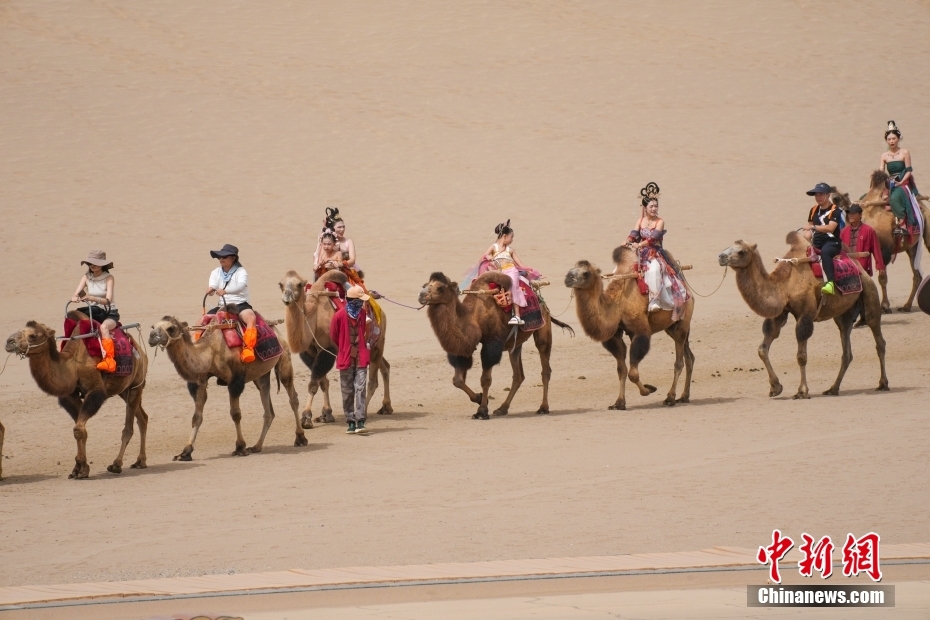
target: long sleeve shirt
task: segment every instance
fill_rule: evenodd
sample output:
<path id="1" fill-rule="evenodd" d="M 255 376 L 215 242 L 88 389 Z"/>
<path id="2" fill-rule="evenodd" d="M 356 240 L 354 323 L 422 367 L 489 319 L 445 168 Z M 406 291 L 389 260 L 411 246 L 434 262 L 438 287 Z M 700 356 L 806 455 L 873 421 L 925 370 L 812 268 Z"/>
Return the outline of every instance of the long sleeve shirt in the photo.
<path id="1" fill-rule="evenodd" d="M 849 247 L 851 252 L 869 252 L 870 256 L 857 259 L 869 275 L 873 275 L 872 260 L 874 256 L 875 268 L 879 271 L 886 269 L 882 256 L 880 244 L 873 229 L 865 223 L 862 223 L 854 230 L 851 225 L 846 226 L 840 233 L 840 240 Z M 855 244 L 851 243 L 854 237 Z"/>
<path id="2" fill-rule="evenodd" d="M 250 303 L 248 284 L 248 276 L 246 271 L 242 266 L 233 267 L 234 271 L 229 281 L 224 284 L 222 267 L 218 267 L 211 273 L 209 281 L 209 286 L 216 290 L 221 290 L 225 289 L 225 298 L 227 303 Z"/>
<path id="3" fill-rule="evenodd" d="M 367 346 L 366 331 L 367 321 L 365 308 L 361 310 L 358 318 L 354 320 L 349 317 L 346 309 L 342 308 L 335 313 L 331 321 L 330 332 L 331 339 L 338 349 L 336 364 L 337 370 L 345 370 L 350 368 L 353 364 L 359 368 L 367 368 L 370 363 L 370 353 Z M 353 348 L 351 322 L 355 327 L 355 345 Z M 356 357 L 353 362 L 353 351 Z"/>

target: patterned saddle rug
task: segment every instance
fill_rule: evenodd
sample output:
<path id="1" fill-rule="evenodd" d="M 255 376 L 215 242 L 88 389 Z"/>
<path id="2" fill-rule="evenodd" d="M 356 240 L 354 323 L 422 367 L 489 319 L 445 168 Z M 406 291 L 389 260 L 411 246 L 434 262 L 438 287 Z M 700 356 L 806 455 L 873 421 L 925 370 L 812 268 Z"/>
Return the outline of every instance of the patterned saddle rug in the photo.
<path id="1" fill-rule="evenodd" d="M 255 312 L 256 316 L 257 344 L 254 350 L 257 358 L 263 361 L 267 361 L 281 356 L 284 350 L 272 327 L 268 325 L 264 319 L 259 313 Z M 231 348 L 237 348 L 242 346 L 242 331 L 245 327 L 236 315 L 221 310 L 215 314 L 207 314 L 203 316 L 200 325 L 205 326 L 213 322 L 235 321 L 237 326 L 233 328 L 220 330 L 224 336 L 227 346 Z"/>
<path id="2" fill-rule="evenodd" d="M 537 330 L 545 325 L 545 319 L 543 315 L 539 296 L 533 287 L 521 277 L 519 284 L 527 302 L 526 307 L 521 308 L 520 314 L 525 323 L 519 328 L 524 332 L 532 332 Z M 494 296 L 499 306 L 506 313 L 512 312 L 512 299 L 509 293 L 500 293 Z M 497 288 L 496 283 L 490 282 L 488 287 L 493 290 Z"/>
<path id="3" fill-rule="evenodd" d="M 860 293 L 863 289 L 859 265 L 857 261 L 848 257 L 845 252 L 841 252 L 834 260 L 835 286 L 840 293 L 844 295 Z M 808 256 L 811 260 L 810 265 L 815 277 L 823 279 L 823 272 L 820 254 L 815 248 L 809 247 L 807 251 Z"/>
<path id="4" fill-rule="evenodd" d="M 116 371 L 108 374 L 116 376 L 129 376 L 132 372 L 136 353 L 130 339 L 119 326 L 111 332 L 114 343 L 114 357 L 116 364 Z M 87 320 L 76 321 L 70 318 L 65 318 L 63 332 L 70 337 L 87 335 L 99 329 L 99 322 Z M 99 340 L 95 337 L 90 337 L 82 339 L 89 355 L 95 358 L 103 358 Z M 62 340 L 61 349 L 63 349 L 68 340 Z"/>

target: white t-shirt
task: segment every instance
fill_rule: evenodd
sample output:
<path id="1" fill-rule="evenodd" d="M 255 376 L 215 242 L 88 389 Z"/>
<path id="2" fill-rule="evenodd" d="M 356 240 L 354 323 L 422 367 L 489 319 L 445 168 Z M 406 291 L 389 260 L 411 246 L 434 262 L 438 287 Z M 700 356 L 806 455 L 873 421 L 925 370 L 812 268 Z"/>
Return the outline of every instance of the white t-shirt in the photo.
<path id="1" fill-rule="evenodd" d="M 226 283 L 224 284 L 222 267 L 218 267 L 211 273 L 209 281 L 209 287 L 217 290 L 221 290 L 225 289 L 225 297 L 226 303 L 249 303 L 248 276 L 246 270 L 240 265 L 234 266 L 232 275 Z"/>

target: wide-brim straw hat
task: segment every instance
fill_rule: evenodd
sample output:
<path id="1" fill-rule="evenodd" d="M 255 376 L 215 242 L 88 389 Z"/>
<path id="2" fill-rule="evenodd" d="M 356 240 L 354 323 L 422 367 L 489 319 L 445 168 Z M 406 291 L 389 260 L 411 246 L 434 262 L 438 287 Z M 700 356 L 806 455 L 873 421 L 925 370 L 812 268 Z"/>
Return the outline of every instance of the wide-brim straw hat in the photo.
<path id="1" fill-rule="evenodd" d="M 210 253 L 211 257 L 216 259 L 229 256 L 239 256 L 239 251 L 237 247 L 233 245 L 229 244 L 225 244 L 221 249 L 215 251 L 211 250 Z"/>
<path id="2" fill-rule="evenodd" d="M 366 301 L 370 299 L 370 297 L 364 290 L 361 286 L 355 285 L 348 289 L 346 294 L 347 298 L 352 299 L 360 299 Z"/>
<path id="3" fill-rule="evenodd" d="M 107 260 L 107 257 L 105 252 L 101 250 L 93 250 L 89 252 L 87 259 L 81 261 L 81 264 L 93 265 L 102 267 L 103 268 L 113 268 L 113 263 Z"/>

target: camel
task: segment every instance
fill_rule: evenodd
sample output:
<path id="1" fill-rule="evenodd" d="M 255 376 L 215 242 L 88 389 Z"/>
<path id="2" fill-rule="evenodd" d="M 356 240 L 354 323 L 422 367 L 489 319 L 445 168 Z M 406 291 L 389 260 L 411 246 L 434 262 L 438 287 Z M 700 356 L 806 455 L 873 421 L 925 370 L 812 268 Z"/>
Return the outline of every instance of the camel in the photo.
<path id="1" fill-rule="evenodd" d="M 235 425 L 237 438 L 233 455 L 240 456 L 261 452 L 265 438 L 275 416 L 271 398 L 271 371 L 275 372 L 279 390 L 283 383 L 288 394 L 296 425 L 295 448 L 309 444 L 298 419 L 299 400 L 294 386 L 293 368 L 285 341 L 279 338 L 285 350 L 279 357 L 264 361 L 258 358 L 253 362 L 244 364 L 240 361 L 238 351 L 230 348 L 220 330 L 206 330 L 196 344 L 191 338 L 186 324 L 171 316 L 165 316 L 153 326 L 149 336 L 149 345 L 164 348 L 179 375 L 187 382 L 188 391 L 196 404 L 192 420 L 192 432 L 188 443 L 174 461 L 191 461 L 194 443 L 203 420 L 203 411 L 207 396 L 207 387 L 210 377 L 217 377 L 217 384 L 228 386 L 231 417 Z M 239 400 L 247 382 L 253 382 L 259 391 L 264 412 L 264 422 L 259 441 L 248 449 L 241 430 L 241 412 Z"/>
<path id="2" fill-rule="evenodd" d="M 690 324 L 694 307 L 694 297 L 690 298 L 683 309 L 679 320 L 672 322 L 672 311 L 659 310 L 651 313 L 647 312 L 648 298 L 640 292 L 636 279 L 614 279 L 604 286 L 600 270 L 589 262 L 582 259 L 565 275 L 565 286 L 573 289 L 576 299 L 576 311 L 584 331 L 589 337 L 598 342 L 615 357 L 620 385 L 618 399 L 607 408 L 611 410 L 626 410 L 625 388 L 627 376 L 637 387 L 641 395 L 646 396 L 656 391 L 656 387 L 641 382 L 638 366 L 649 352 L 651 335 L 663 330 L 675 341 L 676 355 L 672 385 L 663 403 L 667 406 L 690 402 L 690 389 L 694 360 L 689 344 Z M 631 274 L 637 260 L 635 254 L 629 247 L 621 246 L 614 251 L 614 261 L 617 265 L 616 274 Z M 683 393 L 676 399 L 677 386 L 683 367 L 686 371 Z M 630 339 L 630 364 L 628 369 L 625 361 L 627 346 L 623 338 L 625 333 Z"/>
<path id="3" fill-rule="evenodd" d="M 895 238 L 892 231 L 895 223 L 894 215 L 886 207 L 888 203 L 887 192 L 889 176 L 884 170 L 875 170 L 871 175 L 869 191 L 857 202 L 863 209 L 863 221 L 874 229 L 879 241 L 884 261 L 888 266 L 896 253 L 907 252 L 912 272 L 912 290 L 905 304 L 897 309 L 902 312 L 910 312 L 917 290 L 923 278 L 914 266 L 917 255 L 921 250 L 920 240 L 914 239 L 912 244 L 911 236 L 906 235 L 900 238 L 899 245 L 895 247 Z M 882 296 L 881 305 L 884 313 L 891 313 L 891 307 L 887 292 L 887 272 L 878 275 Z M 846 210 L 850 204 L 847 194 L 838 196 L 835 204 Z M 925 223 L 930 212 L 923 202 L 927 197 L 919 196 L 919 203 Z M 930 251 L 930 227 L 925 224 L 923 242 Z"/>
<path id="4" fill-rule="evenodd" d="M 574 334 L 571 327 L 550 316 L 548 308 L 540 301 L 545 322 L 542 327 L 532 332 L 525 332 L 507 324 L 511 314 L 503 311 L 489 295 L 476 294 L 467 295 L 465 301 L 459 301 L 459 286 L 440 272 L 432 274 L 419 295 L 419 304 L 428 306 L 427 314 L 434 332 L 454 369 L 453 385 L 466 393 L 471 401 L 480 405 L 472 419 L 488 420 L 488 392 L 491 385 L 493 367 L 500 362 L 504 350 L 508 349 L 513 373 L 510 391 L 505 401 L 494 411 L 494 415 L 507 415 L 512 401 L 525 378 L 522 363 L 522 346 L 532 336 L 539 355 L 542 369 L 543 398 L 537 414 L 549 414 L 548 387 L 551 375 L 550 358 L 552 342 L 552 322 Z M 510 277 L 496 271 L 489 271 L 477 278 L 468 289 L 474 291 L 489 291 L 488 283 L 494 282 L 500 289 L 509 291 L 512 285 Z M 482 370 L 480 382 L 482 390 L 480 395 L 471 390 L 466 383 L 466 376 L 473 363 L 473 354 L 480 343 Z"/>
<path id="5" fill-rule="evenodd" d="M 286 307 L 285 316 L 285 326 L 292 353 L 299 353 L 301 360 L 311 369 L 311 378 L 308 387 L 309 397 L 301 416 L 303 428 L 312 428 L 312 422 L 335 423 L 329 396 L 329 381 L 327 374 L 334 366 L 337 348 L 330 338 L 330 323 L 335 312 L 328 298 L 321 295 L 325 290 L 325 283 L 334 282 L 343 287 L 347 280 L 346 275 L 336 270 L 327 272 L 312 285 L 308 293 L 306 288 L 307 282 L 296 272 L 292 270 L 287 272 L 279 285 L 282 292 L 282 300 Z M 386 330 L 386 317 L 383 313 L 380 326 L 381 334 L 371 351 L 368 379 L 366 409 L 379 385 L 379 371 L 384 381 L 384 395 L 378 415 L 389 415 L 393 413 L 389 389 L 390 364 L 384 357 Z M 322 389 L 324 401 L 320 416 L 312 420 L 312 406 L 315 395 Z"/>
<path id="6" fill-rule="evenodd" d="M 794 399 L 810 399 L 806 377 L 807 341 L 812 336 L 815 322 L 833 319 L 839 329 L 843 351 L 840 371 L 834 383 L 823 395 L 838 395 L 841 382 L 853 358 L 850 335 L 856 318 L 861 313 L 872 332 L 875 341 L 881 369 L 878 391 L 889 391 L 885 365 L 886 344 L 881 331 L 882 310 L 876 285 L 859 266 L 863 290 L 857 295 L 821 295 L 822 280 L 814 276 L 809 264 L 780 262 L 770 275 L 767 271 L 756 247 L 739 240 L 718 255 L 718 264 L 735 269 L 737 288 L 749 307 L 757 314 L 765 318 L 763 325 L 764 339 L 757 352 L 765 365 L 770 381 L 770 397 L 778 396 L 783 389 L 769 359 L 769 350 L 772 343 L 778 337 L 790 314 L 796 318 L 797 360 L 800 368 L 801 382 Z M 784 258 L 804 258 L 810 244 L 795 230 L 787 235 L 786 242 L 791 248 Z"/>
<path id="7" fill-rule="evenodd" d="M 89 477 L 89 468 L 86 451 L 87 433 L 86 424 L 99 410 L 105 401 L 113 396 L 119 396 L 126 402 L 126 413 L 119 454 L 107 470 L 114 474 L 120 474 L 126 449 L 133 434 L 133 419 L 140 431 L 140 452 L 131 469 L 147 468 L 145 446 L 148 417 L 141 404 L 147 373 L 148 358 L 133 338 L 129 337 L 137 354 L 132 373 L 127 376 L 118 376 L 97 370 L 96 365 L 100 360 L 88 354 L 85 344 L 79 340 L 69 340 L 60 353 L 56 347 L 54 330 L 36 321 L 29 321 L 25 328 L 11 335 L 6 341 L 5 350 L 28 359 L 32 376 L 42 391 L 58 398 L 58 404 L 74 419 L 73 433 L 77 443 L 77 456 L 69 479 L 85 479 Z M 86 315 L 72 311 L 68 316 L 77 321 L 87 319 Z"/>

